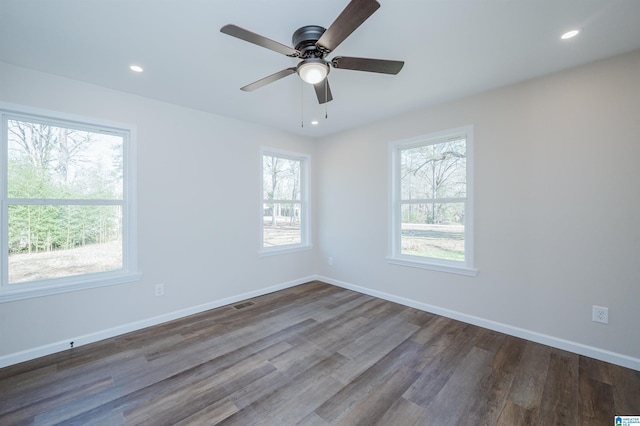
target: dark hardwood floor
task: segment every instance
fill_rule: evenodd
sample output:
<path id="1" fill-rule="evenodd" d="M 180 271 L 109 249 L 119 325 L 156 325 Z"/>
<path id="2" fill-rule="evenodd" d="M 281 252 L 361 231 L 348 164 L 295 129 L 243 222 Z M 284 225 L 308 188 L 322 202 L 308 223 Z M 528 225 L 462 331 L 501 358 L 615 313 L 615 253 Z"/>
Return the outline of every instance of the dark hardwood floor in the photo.
<path id="1" fill-rule="evenodd" d="M 296 425 L 539 425 L 612 425 L 614 415 L 640 415 L 640 372 L 509 336 L 318 282 L 313 282 L 253 299 L 254 304 L 240 309 L 228 306 L 13 366 L 0 370 L 0 424 L 147 425 Z"/>

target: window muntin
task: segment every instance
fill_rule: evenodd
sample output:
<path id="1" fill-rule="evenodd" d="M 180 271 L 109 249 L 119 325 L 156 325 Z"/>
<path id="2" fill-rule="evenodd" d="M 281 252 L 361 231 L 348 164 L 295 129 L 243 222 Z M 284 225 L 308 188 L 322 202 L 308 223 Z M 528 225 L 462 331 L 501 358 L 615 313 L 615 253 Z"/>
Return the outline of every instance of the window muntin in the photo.
<path id="1" fill-rule="evenodd" d="M 135 244 L 134 174 L 132 169 L 133 145 L 130 128 L 120 128 L 54 117 L 56 113 L 32 115 L 27 107 L 18 111 L 0 110 L 2 129 L 0 155 L 4 169 L 0 176 L 2 192 L 2 249 L 0 301 L 13 300 L 40 295 L 130 281 L 137 278 Z"/>
<path id="2" fill-rule="evenodd" d="M 262 184 L 261 247 L 262 252 L 274 252 L 283 250 L 305 248 L 309 246 L 308 229 L 308 197 L 307 193 L 308 177 L 308 157 L 304 155 L 262 149 Z"/>
<path id="3" fill-rule="evenodd" d="M 390 259 L 454 269 L 472 269 L 471 177 L 471 127 L 467 127 L 404 141 L 391 143 L 392 173 L 392 226 L 390 246 Z"/>

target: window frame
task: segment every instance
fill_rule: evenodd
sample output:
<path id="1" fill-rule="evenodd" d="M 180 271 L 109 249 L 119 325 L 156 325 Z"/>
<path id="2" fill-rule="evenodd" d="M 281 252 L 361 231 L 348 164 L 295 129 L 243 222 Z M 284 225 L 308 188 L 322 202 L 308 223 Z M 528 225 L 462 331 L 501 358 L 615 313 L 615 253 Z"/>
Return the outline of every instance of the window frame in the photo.
<path id="1" fill-rule="evenodd" d="M 139 280 L 137 252 L 136 157 L 137 132 L 135 126 L 87 117 L 8 103 L 0 101 L 0 188 L 0 304 L 20 300 L 113 285 L 117 285 Z M 47 124 L 92 132 L 123 136 L 123 189 L 122 200 L 60 199 L 26 198 L 8 199 L 8 120 L 14 119 Z M 8 279 L 8 218 L 9 206 L 15 204 L 42 205 L 119 205 L 122 209 L 122 269 L 52 278 L 9 284 Z"/>
<path id="2" fill-rule="evenodd" d="M 312 250 L 311 235 L 311 228 L 310 224 L 311 218 L 310 207 L 311 207 L 309 191 L 310 190 L 311 158 L 308 154 L 261 146 L 259 150 L 259 179 L 260 183 L 259 224 L 259 248 L 258 252 L 260 256 L 267 256 L 308 250 Z M 300 162 L 300 200 L 268 200 L 274 202 L 300 204 L 300 243 L 266 247 L 264 245 L 264 204 L 268 201 L 264 199 L 264 159 L 265 155 L 272 155 L 281 158 Z"/>
<path id="3" fill-rule="evenodd" d="M 473 192 L 473 125 L 468 125 L 426 134 L 420 136 L 389 143 L 389 209 L 388 252 L 387 259 L 388 263 L 471 276 L 476 276 L 477 270 L 474 266 Z M 422 146 L 435 145 L 460 136 L 465 136 L 466 162 L 466 190 L 464 218 L 464 245 L 465 261 L 459 261 L 423 256 L 403 254 L 401 250 L 402 198 L 400 170 L 401 170 L 401 151 Z"/>

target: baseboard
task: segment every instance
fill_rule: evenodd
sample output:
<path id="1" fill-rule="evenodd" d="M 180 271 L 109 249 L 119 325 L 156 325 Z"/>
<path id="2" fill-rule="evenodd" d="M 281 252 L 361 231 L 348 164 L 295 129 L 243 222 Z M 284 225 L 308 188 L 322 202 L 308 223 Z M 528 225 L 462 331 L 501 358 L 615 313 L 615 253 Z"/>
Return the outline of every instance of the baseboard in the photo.
<path id="1" fill-rule="evenodd" d="M 71 337 L 65 340 L 18 352 L 6 355 L 0 357 L 0 368 L 5 367 L 66 350 L 70 348 L 70 341 L 76 347 L 92 343 L 109 338 L 114 337 L 184 317 L 223 306 L 288 288 L 315 280 L 315 276 L 310 276 L 287 282 L 218 300 L 161 315 L 112 328 L 80 336 Z"/>
<path id="2" fill-rule="evenodd" d="M 459 312 L 446 309 L 388 293 L 367 288 L 326 277 L 317 275 L 314 279 L 340 287 L 386 300 L 474 325 L 531 341 L 571 352 L 632 369 L 640 371 L 640 359 L 602 349 L 563 339 L 529 330 Z"/>

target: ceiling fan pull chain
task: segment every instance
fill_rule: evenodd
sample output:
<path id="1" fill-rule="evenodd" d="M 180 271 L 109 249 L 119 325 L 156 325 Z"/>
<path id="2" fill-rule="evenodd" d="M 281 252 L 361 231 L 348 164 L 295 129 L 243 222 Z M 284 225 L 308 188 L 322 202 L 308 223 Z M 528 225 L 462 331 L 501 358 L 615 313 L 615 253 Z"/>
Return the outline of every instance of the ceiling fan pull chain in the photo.
<path id="1" fill-rule="evenodd" d="M 301 89 L 300 94 L 301 92 L 301 128 L 304 128 L 304 102 L 303 98 L 304 90 L 303 84 L 301 79 L 301 86 L 300 84 Z"/>
<path id="2" fill-rule="evenodd" d="M 328 81 L 326 77 L 325 79 L 325 119 L 329 118 L 328 117 Z"/>

